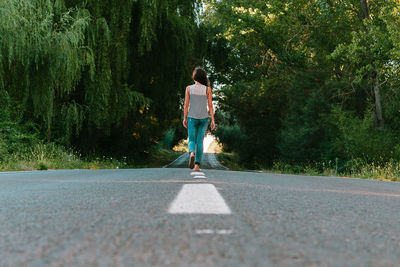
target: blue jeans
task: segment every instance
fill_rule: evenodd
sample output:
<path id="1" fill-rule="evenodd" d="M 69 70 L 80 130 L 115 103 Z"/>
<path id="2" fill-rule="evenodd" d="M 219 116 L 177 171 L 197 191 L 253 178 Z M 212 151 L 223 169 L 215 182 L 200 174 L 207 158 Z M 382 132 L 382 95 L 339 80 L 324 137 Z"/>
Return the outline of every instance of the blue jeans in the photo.
<path id="1" fill-rule="evenodd" d="M 188 126 L 189 148 L 189 153 L 191 152 L 195 152 L 196 144 L 197 146 L 197 150 L 195 154 L 195 162 L 196 164 L 200 164 L 202 158 L 203 152 L 203 142 L 204 136 L 208 126 L 208 122 L 209 120 L 208 118 L 202 119 L 198 119 L 190 118 L 190 117 L 186 120 L 188 120 Z"/>

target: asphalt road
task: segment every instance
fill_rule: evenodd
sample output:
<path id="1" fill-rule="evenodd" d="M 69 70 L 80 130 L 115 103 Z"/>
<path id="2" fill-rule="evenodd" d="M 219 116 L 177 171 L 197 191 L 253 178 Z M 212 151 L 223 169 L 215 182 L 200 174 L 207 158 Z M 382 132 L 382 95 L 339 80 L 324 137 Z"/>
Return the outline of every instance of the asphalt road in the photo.
<path id="1" fill-rule="evenodd" d="M 237 172 L 205 169 L 200 174 L 181 168 L 163 168 L 159 169 L 115 170 L 70 170 L 0 173 L 0 266 L 400 266 L 400 183 L 338 178 L 316 177 Z"/>
<path id="2" fill-rule="evenodd" d="M 217 158 L 215 154 L 213 153 L 204 153 L 202 158 L 201 165 L 201 169 L 206 169 L 223 170 L 227 170 L 227 168 L 219 163 Z M 164 167 L 168 168 L 188 168 L 189 157 L 189 153 L 184 153 L 174 161 Z"/>

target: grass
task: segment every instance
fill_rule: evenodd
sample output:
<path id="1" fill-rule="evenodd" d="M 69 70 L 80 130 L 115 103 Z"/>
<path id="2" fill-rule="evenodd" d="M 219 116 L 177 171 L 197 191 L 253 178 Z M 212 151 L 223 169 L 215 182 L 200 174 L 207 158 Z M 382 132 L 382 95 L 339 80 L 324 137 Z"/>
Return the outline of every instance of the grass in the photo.
<path id="1" fill-rule="evenodd" d="M 346 163 L 345 171 L 338 170 L 338 162 L 336 161 L 322 162 L 306 164 L 291 164 L 280 161 L 276 161 L 270 169 L 263 168 L 255 169 L 255 171 L 276 173 L 281 174 L 292 174 L 314 176 L 324 176 L 339 177 L 352 178 L 371 179 L 387 181 L 396 181 L 400 182 L 400 162 L 393 160 L 379 164 L 375 163 L 367 163 L 362 160 L 358 159 Z M 217 154 L 219 161 L 225 166 L 232 170 L 239 171 L 249 170 L 239 163 L 239 158 L 237 154 L 221 152 L 222 153 Z"/>
<path id="2" fill-rule="evenodd" d="M 127 158 L 119 159 L 103 157 L 97 157 L 90 159 L 86 159 L 76 152 L 68 152 L 61 147 L 51 144 L 38 144 L 23 153 L 15 153 L 4 156 L 0 159 L 0 171 L 12 171 L 35 170 L 64 169 L 108 169 L 131 168 L 144 168 L 161 167 L 176 159 L 182 152 L 159 148 L 155 148 L 149 153 L 145 159 L 133 161 Z"/>
<path id="3" fill-rule="evenodd" d="M 182 140 L 179 144 L 172 149 L 167 149 L 160 147 L 154 147 L 143 159 L 134 161 L 126 158 L 120 159 L 102 157 L 98 157 L 90 159 L 84 159 L 79 153 L 71 151 L 67 152 L 64 148 L 51 144 L 38 144 L 23 153 L 3 154 L 0 160 L 0 171 L 40 170 L 59 169 L 107 169 L 130 168 L 155 168 L 165 166 L 187 151 L 187 140 Z M 395 160 L 378 164 L 374 163 L 369 164 L 359 158 L 351 161 L 346 162 L 344 167 L 345 171 L 338 170 L 338 162 L 334 161 L 305 164 L 291 164 L 280 161 L 275 161 L 271 169 L 259 168 L 255 171 L 318 176 L 331 176 L 346 177 L 392 181 L 400 181 L 400 162 Z M 250 170 L 242 165 L 237 154 L 223 152 L 217 142 L 213 142 L 210 146 L 209 152 L 216 152 L 219 162 L 231 170 L 241 171 Z"/>
<path id="4" fill-rule="evenodd" d="M 278 173 L 296 174 L 316 176 L 323 176 L 342 177 L 349 178 L 372 179 L 386 181 L 400 181 L 400 162 L 392 160 L 387 162 L 379 163 L 368 163 L 359 159 L 345 162 L 344 170 L 340 171 L 338 168 L 337 163 L 328 162 L 324 162 L 302 165 L 291 165 L 276 161 L 270 171 Z"/>

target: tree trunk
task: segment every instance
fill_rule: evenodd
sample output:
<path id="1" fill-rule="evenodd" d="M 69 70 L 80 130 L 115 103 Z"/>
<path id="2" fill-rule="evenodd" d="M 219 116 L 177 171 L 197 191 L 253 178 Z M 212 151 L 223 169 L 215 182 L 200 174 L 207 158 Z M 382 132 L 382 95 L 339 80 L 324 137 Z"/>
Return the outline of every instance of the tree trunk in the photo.
<path id="1" fill-rule="evenodd" d="M 375 115 L 376 119 L 375 122 L 375 126 L 376 126 L 382 129 L 384 128 L 384 124 L 382 108 L 381 99 L 380 88 L 379 73 L 375 70 L 372 76 L 373 76 L 373 81 L 372 79 L 374 92 L 375 102 Z"/>
<path id="2" fill-rule="evenodd" d="M 361 14 L 360 14 L 362 19 L 370 19 L 369 8 L 369 0 L 361 0 Z"/>
<path id="3" fill-rule="evenodd" d="M 372 91 L 374 102 L 374 107 L 373 122 L 374 126 L 383 129 L 384 127 L 383 115 L 381 99 L 380 86 L 379 75 L 379 71 L 375 68 L 371 75 Z M 362 20 L 366 19 L 370 20 L 371 19 L 369 9 L 369 0 L 361 0 L 361 6 L 360 15 Z M 368 29 L 366 29 L 367 34 L 368 33 Z M 366 48 L 369 49 L 369 47 Z"/>
<path id="4" fill-rule="evenodd" d="M 51 126 L 49 122 L 47 122 L 47 142 L 50 143 L 51 139 Z"/>

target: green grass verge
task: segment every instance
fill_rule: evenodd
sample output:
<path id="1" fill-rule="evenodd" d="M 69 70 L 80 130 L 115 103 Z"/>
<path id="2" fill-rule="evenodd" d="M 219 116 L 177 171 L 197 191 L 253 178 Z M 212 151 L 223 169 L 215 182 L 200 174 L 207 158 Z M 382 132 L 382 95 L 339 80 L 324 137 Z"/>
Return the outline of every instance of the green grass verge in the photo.
<path id="1" fill-rule="evenodd" d="M 84 159 L 82 156 L 75 152 L 67 152 L 64 148 L 51 144 L 37 144 L 29 150 L 23 153 L 20 152 L 7 155 L 0 158 L 0 171 L 12 171 L 35 170 L 62 169 L 106 169 L 129 168 L 145 168 L 162 167 L 175 159 L 183 153 L 167 149 L 155 148 L 142 159 L 131 160 L 126 158 L 122 159 L 117 159 L 110 157 L 95 157 L 91 159 Z"/>
<path id="2" fill-rule="evenodd" d="M 263 168 L 253 169 L 251 171 L 270 172 L 280 174 L 294 174 L 298 175 L 321 176 L 341 177 L 350 178 L 371 179 L 389 181 L 395 181 L 400 182 L 400 162 L 393 160 L 383 163 L 378 164 L 374 163 L 367 163 L 359 159 L 357 160 L 353 160 L 346 163 L 347 171 L 338 171 L 337 162 L 322 162 L 310 164 L 291 164 L 280 161 L 274 162 L 273 167 L 268 169 Z M 220 162 L 225 166 L 232 170 L 238 171 L 249 170 L 244 167 L 243 164 L 240 164 L 238 155 L 234 153 L 219 153 L 217 156 Z"/>

